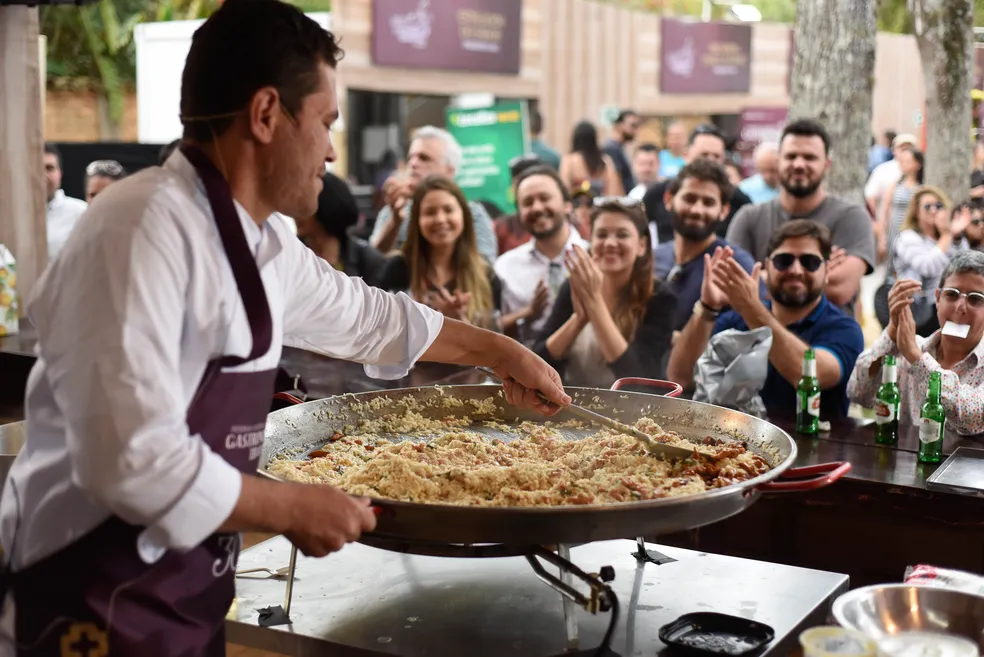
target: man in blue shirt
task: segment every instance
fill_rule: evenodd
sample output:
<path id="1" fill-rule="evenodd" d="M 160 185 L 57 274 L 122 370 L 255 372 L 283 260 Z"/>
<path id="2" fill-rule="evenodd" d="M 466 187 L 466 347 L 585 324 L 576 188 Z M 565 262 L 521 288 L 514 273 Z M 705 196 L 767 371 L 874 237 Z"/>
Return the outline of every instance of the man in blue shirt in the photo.
<path id="1" fill-rule="evenodd" d="M 751 200 L 753 204 L 765 203 L 778 198 L 780 186 L 779 169 L 779 145 L 774 142 L 763 142 L 756 147 L 753 154 L 753 161 L 757 173 L 739 183 L 739 187 Z"/>
<path id="2" fill-rule="evenodd" d="M 678 298 L 674 331 L 682 331 L 691 316 L 694 303 L 699 300 L 704 273 L 703 255 L 713 255 L 716 249 L 731 246 L 735 260 L 748 272 L 752 271 L 754 261 L 750 254 L 717 236 L 716 230 L 729 211 L 729 201 L 733 190 L 725 170 L 719 163 L 700 157 L 682 168 L 666 190 L 664 198 L 666 209 L 672 217 L 674 235 L 673 241 L 660 244 L 654 248 L 654 272 L 657 279 L 665 281 Z"/>
<path id="3" fill-rule="evenodd" d="M 766 326 L 772 330 L 773 338 L 766 381 L 760 393 L 767 410 L 775 414 L 792 414 L 796 403 L 796 386 L 801 376 L 804 352 L 811 347 L 816 351 L 817 373 L 821 390 L 821 418 L 846 417 L 849 404 L 845 390 L 857 358 L 864 347 L 862 331 L 855 320 L 827 301 L 823 293 L 831 249 L 830 232 L 826 227 L 807 220 L 793 220 L 783 224 L 774 234 L 768 248 L 769 255 L 765 268 L 772 303 L 760 301 L 758 281 L 762 265 L 756 264 L 750 276 L 734 259 L 730 248 L 716 250 L 712 257 L 705 255 L 704 283 L 692 317 L 674 346 L 668 365 L 668 378 L 686 386 L 692 383 L 695 364 L 711 336 L 731 328 L 744 331 Z M 723 312 L 728 303 L 733 310 Z"/>

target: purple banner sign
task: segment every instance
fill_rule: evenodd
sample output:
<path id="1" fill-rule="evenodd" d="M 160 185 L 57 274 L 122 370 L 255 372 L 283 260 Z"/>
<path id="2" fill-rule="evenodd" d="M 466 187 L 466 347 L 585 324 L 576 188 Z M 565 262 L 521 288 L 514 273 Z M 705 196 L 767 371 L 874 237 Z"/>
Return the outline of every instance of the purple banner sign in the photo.
<path id="1" fill-rule="evenodd" d="M 660 89 L 663 94 L 746 93 L 750 91 L 752 29 L 749 25 L 711 22 L 706 23 L 665 18 L 661 20 L 661 60 Z"/>
<path id="2" fill-rule="evenodd" d="M 742 109 L 739 118 L 739 137 L 735 148 L 741 156 L 742 172 L 745 177 L 755 174 L 752 158 L 753 151 L 761 142 L 778 142 L 782 131 L 788 119 L 788 109 L 780 107 L 754 107 Z"/>
<path id="3" fill-rule="evenodd" d="M 520 67 L 522 0 L 374 0 L 372 26 L 372 59 L 375 64 L 411 68 L 454 70 L 509 74 L 518 74 Z"/>

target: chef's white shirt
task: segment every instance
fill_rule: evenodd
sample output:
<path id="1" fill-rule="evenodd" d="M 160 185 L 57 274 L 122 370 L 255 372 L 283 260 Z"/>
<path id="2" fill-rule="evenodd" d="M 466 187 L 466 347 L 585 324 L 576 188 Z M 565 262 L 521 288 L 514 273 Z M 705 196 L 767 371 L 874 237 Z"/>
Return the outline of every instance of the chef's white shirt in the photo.
<path id="1" fill-rule="evenodd" d="M 551 265 L 566 278 L 566 270 L 564 266 L 564 254 L 576 244 L 587 250 L 588 244 L 580 236 L 573 226 L 568 226 L 570 234 L 562 252 L 552 260 L 536 248 L 536 240 L 530 240 L 499 256 L 494 263 L 494 270 L 502 284 L 501 312 L 505 315 L 516 312 L 528 306 L 531 302 L 539 281 L 549 282 Z M 549 317 L 553 302 L 553 294 L 540 316 L 531 323 L 531 327 L 534 332 L 540 331 Z"/>
<path id="2" fill-rule="evenodd" d="M 46 219 L 47 240 L 49 261 L 54 259 L 63 248 L 79 219 L 87 208 L 87 202 L 66 195 L 62 189 L 58 189 L 48 203 Z"/>
<path id="3" fill-rule="evenodd" d="M 199 178 L 179 150 L 163 166 L 143 170 L 100 194 L 58 258 L 44 273 L 28 309 L 39 334 L 38 360 L 30 374 L 26 396 L 26 445 L 13 464 L 0 503 L 0 539 L 7 555 L 13 555 L 15 570 L 35 562 L 81 537 L 113 514 L 130 523 L 147 527 L 137 542 L 141 557 L 152 563 L 168 549 L 183 551 L 197 546 L 228 518 L 240 494 L 241 474 L 195 435 L 189 435 L 185 415 L 208 361 L 223 355 L 248 356 L 253 342 L 247 318 Z M 225 371 L 260 371 L 277 367 L 284 344 L 366 364 L 367 374 L 379 378 L 402 377 L 434 340 L 442 327 L 443 316 L 403 295 L 390 295 L 334 270 L 292 235 L 282 220 L 271 218 L 259 227 L 237 203 L 240 221 L 260 270 L 272 316 L 273 338 L 269 351 L 259 359 Z"/>

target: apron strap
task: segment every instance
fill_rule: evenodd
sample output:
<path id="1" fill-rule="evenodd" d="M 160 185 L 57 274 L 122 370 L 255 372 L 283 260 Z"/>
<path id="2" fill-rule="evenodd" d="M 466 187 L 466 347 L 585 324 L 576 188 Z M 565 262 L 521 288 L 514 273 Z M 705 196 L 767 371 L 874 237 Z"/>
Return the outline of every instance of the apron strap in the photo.
<path id="1" fill-rule="evenodd" d="M 208 157 L 199 148 L 183 143 L 180 150 L 194 167 L 203 182 L 208 200 L 217 226 L 226 256 L 230 264 L 252 333 L 252 348 L 248 357 L 224 356 L 218 360 L 221 367 L 236 366 L 256 359 L 268 351 L 272 341 L 272 320 L 264 286 L 255 260 L 244 234 L 228 183 Z"/>

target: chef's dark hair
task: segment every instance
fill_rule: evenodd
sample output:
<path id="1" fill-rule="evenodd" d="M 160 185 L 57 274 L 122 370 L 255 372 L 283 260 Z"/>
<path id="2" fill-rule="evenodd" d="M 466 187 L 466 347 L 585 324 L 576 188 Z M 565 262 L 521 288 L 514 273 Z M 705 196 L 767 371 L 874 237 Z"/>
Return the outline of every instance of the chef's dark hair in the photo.
<path id="1" fill-rule="evenodd" d="M 319 66 L 322 62 L 335 67 L 344 54 L 333 35 L 293 6 L 277 0 L 228 0 L 195 32 L 182 76 L 180 108 L 185 138 L 207 143 L 230 127 L 237 112 L 243 109 L 258 90 L 265 87 L 277 88 L 285 111 L 296 116 L 304 98 L 315 90 L 319 82 Z"/>

